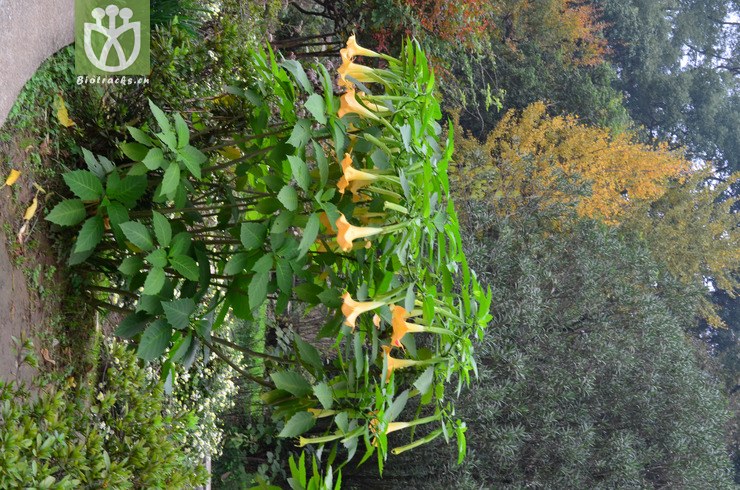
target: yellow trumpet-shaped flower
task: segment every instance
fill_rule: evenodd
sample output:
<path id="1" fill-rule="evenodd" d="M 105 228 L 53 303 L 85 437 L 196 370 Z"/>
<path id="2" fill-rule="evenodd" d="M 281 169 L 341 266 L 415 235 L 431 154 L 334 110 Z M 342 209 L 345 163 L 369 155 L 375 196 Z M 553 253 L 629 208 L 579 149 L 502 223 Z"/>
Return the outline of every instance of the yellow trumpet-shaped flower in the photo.
<path id="1" fill-rule="evenodd" d="M 352 251 L 353 244 L 353 240 L 376 235 L 383 232 L 383 228 L 367 227 L 360 227 L 351 225 L 346 219 L 344 215 L 340 213 L 340 217 L 336 220 L 335 224 L 338 230 L 337 235 L 337 242 L 344 252 Z"/>
<path id="2" fill-rule="evenodd" d="M 378 308 L 384 305 L 386 303 L 377 301 L 365 302 L 358 302 L 352 299 L 350 293 L 346 291 L 342 297 L 343 303 L 341 310 L 345 317 L 345 324 L 354 330 L 357 318 L 361 314 Z"/>
<path id="3" fill-rule="evenodd" d="M 353 196 L 353 202 L 359 202 L 363 200 L 371 200 L 369 199 L 363 199 L 363 196 L 359 194 L 359 190 L 371 184 L 373 181 L 355 180 L 351 181 L 353 182 L 348 182 L 344 176 L 341 176 L 337 183 L 337 187 L 340 193 L 343 194 L 346 192 L 347 188 L 352 192 Z"/>
<path id="4" fill-rule="evenodd" d="M 391 422 L 387 424 L 386 430 L 384 432 L 385 436 L 386 435 L 393 432 L 411 427 L 417 424 L 413 424 L 408 422 Z M 377 446 L 377 435 L 379 431 L 378 429 L 380 422 L 376 417 L 369 422 L 368 426 L 371 433 L 375 435 L 370 443 L 374 446 Z"/>
<path id="5" fill-rule="evenodd" d="M 391 113 L 388 108 L 371 103 L 365 101 L 364 105 L 358 101 L 354 88 L 350 88 L 341 96 L 340 103 L 340 108 L 338 112 L 338 116 L 340 118 L 349 113 L 355 113 L 362 117 L 364 117 L 375 120 L 379 120 L 378 113 L 382 114 Z M 362 94 L 357 95 L 361 98 Z"/>
<path id="6" fill-rule="evenodd" d="M 415 324 L 406 322 L 405 319 L 409 317 L 409 312 L 404 308 L 393 304 L 390 308 L 392 313 L 392 322 L 391 322 L 393 331 L 391 339 L 391 345 L 405 349 L 401 341 L 404 336 L 408 333 L 418 333 L 427 331 L 425 327 Z"/>
<path id="7" fill-rule="evenodd" d="M 353 167 L 353 161 L 349 153 L 345 153 L 345 156 L 341 162 L 344 177 L 347 182 L 360 181 L 369 183 L 378 180 L 379 176 L 371 173 L 359 170 Z"/>
<path id="8" fill-rule="evenodd" d="M 351 35 L 348 39 L 346 43 L 346 55 L 351 58 L 358 56 L 376 57 L 380 57 L 380 54 L 371 50 L 360 46 L 356 41 L 355 35 Z"/>
<path id="9" fill-rule="evenodd" d="M 344 194 L 348 186 L 353 194 L 353 195 L 357 196 L 359 189 L 371 184 L 378 177 L 366 172 L 359 171 L 352 166 L 353 161 L 349 153 L 345 153 L 345 157 L 340 161 L 343 171 L 343 175 L 339 180 L 337 184 L 340 193 Z"/>
<path id="10" fill-rule="evenodd" d="M 352 62 L 350 57 L 343 57 L 343 62 L 337 71 L 339 74 L 339 85 L 345 88 L 350 89 L 354 87 L 351 81 L 347 80 L 346 77 L 348 76 L 356 81 L 364 83 L 373 82 L 377 82 L 378 80 L 374 73 L 375 71 L 373 68 Z"/>
<path id="11" fill-rule="evenodd" d="M 349 153 L 345 153 L 343 158 L 340 162 L 343 171 L 344 171 L 349 167 L 351 167 L 353 163 L 353 159 Z"/>
<path id="12" fill-rule="evenodd" d="M 392 374 L 396 369 L 403 369 L 409 367 L 428 364 L 429 362 L 404 359 L 399 359 L 395 358 L 390 355 L 391 347 L 389 346 L 382 346 L 387 364 L 387 369 L 386 382 L 389 381 Z"/>

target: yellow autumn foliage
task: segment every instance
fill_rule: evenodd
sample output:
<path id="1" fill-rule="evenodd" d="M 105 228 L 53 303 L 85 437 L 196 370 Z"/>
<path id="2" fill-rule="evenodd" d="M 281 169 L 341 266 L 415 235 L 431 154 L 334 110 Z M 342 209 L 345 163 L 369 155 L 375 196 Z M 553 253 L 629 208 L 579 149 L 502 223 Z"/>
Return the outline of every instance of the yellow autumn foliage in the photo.
<path id="1" fill-rule="evenodd" d="M 740 198 L 728 195 L 728 189 L 740 180 L 740 171 L 717 184 L 710 168 L 695 171 L 684 183 L 673 183 L 664 195 L 655 201 L 636 208 L 624 217 L 622 228 L 634 232 L 644 239 L 653 255 L 660 258 L 672 275 L 686 284 L 704 284 L 709 280 L 715 288 L 724 290 L 733 298 L 740 290 L 739 274 L 740 270 L 740 213 L 734 212 Z M 714 327 L 724 326 L 711 301 L 705 299 L 702 304 L 700 314 Z"/>
<path id="2" fill-rule="evenodd" d="M 655 147 L 638 143 L 630 133 L 613 134 L 607 129 L 582 125 L 575 116 L 549 116 L 544 103 L 538 102 L 521 111 L 509 111 L 482 144 L 473 137 L 459 133 L 455 135 L 457 162 L 450 170 L 452 185 L 459 195 L 479 201 L 489 202 L 500 216 L 516 214 L 519 207 L 534 205 L 543 208 L 555 205 L 573 205 L 579 216 L 598 219 L 610 224 L 617 224 L 626 211 L 642 203 L 652 202 L 663 194 L 670 179 L 682 178 L 689 169 L 689 162 L 663 146 Z"/>

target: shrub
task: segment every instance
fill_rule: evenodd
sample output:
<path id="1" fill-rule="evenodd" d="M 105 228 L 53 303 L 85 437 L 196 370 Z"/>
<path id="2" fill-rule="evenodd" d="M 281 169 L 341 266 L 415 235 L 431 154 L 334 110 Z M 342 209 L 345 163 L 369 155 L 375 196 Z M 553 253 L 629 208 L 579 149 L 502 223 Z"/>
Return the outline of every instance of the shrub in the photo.
<path id="1" fill-rule="evenodd" d="M 175 413 L 168 411 L 162 384 L 155 381 L 153 369 L 140 367 L 133 352 L 122 343 L 111 343 L 103 349 L 100 373 L 91 389 L 75 389 L 75 381 L 71 378 L 64 383 L 44 387 L 36 397 L 23 387 L 10 383 L 0 383 L 0 488 L 12 489 L 22 487 L 67 489 L 72 488 L 186 488 L 202 484 L 208 475 L 201 463 L 185 453 L 185 439 L 196 429 L 197 417 L 191 412 L 183 411 Z"/>

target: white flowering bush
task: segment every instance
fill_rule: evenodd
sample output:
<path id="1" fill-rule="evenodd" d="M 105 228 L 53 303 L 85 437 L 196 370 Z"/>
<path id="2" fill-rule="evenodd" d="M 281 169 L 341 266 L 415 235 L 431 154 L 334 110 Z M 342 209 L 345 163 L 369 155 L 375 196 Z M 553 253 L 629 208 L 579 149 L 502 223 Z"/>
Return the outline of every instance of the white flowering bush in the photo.
<path id="1" fill-rule="evenodd" d="M 196 363 L 189 369 L 179 369 L 174 385 L 172 403 L 175 411 L 186 411 L 196 417 L 197 423 L 195 430 L 186 434 L 186 453 L 192 455 L 196 460 L 201 461 L 208 455 L 214 458 L 221 454 L 224 435 L 224 431 L 220 422 L 222 414 L 232 408 L 238 389 L 234 381 L 235 371 L 225 363 L 216 362 L 212 359 L 206 363 L 200 362 Z M 238 362 L 239 355 L 234 354 L 234 358 Z"/>

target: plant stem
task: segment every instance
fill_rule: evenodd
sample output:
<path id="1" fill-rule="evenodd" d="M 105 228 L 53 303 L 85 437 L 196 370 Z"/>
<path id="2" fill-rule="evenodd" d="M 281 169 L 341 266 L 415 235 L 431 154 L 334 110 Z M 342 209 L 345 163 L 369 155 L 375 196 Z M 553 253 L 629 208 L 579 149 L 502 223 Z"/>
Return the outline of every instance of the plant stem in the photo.
<path id="1" fill-rule="evenodd" d="M 203 337 L 199 339 L 214 353 L 231 367 L 245 378 L 269 389 L 275 389 L 275 386 L 271 383 L 265 380 L 255 376 L 249 373 L 234 363 L 226 354 Z"/>
<path id="2" fill-rule="evenodd" d="M 264 359 L 271 360 L 276 362 L 283 363 L 297 364 L 296 361 L 258 352 L 252 350 L 238 345 L 225 339 L 219 338 L 220 337 L 211 336 L 211 340 L 215 342 L 246 354 Z"/>

